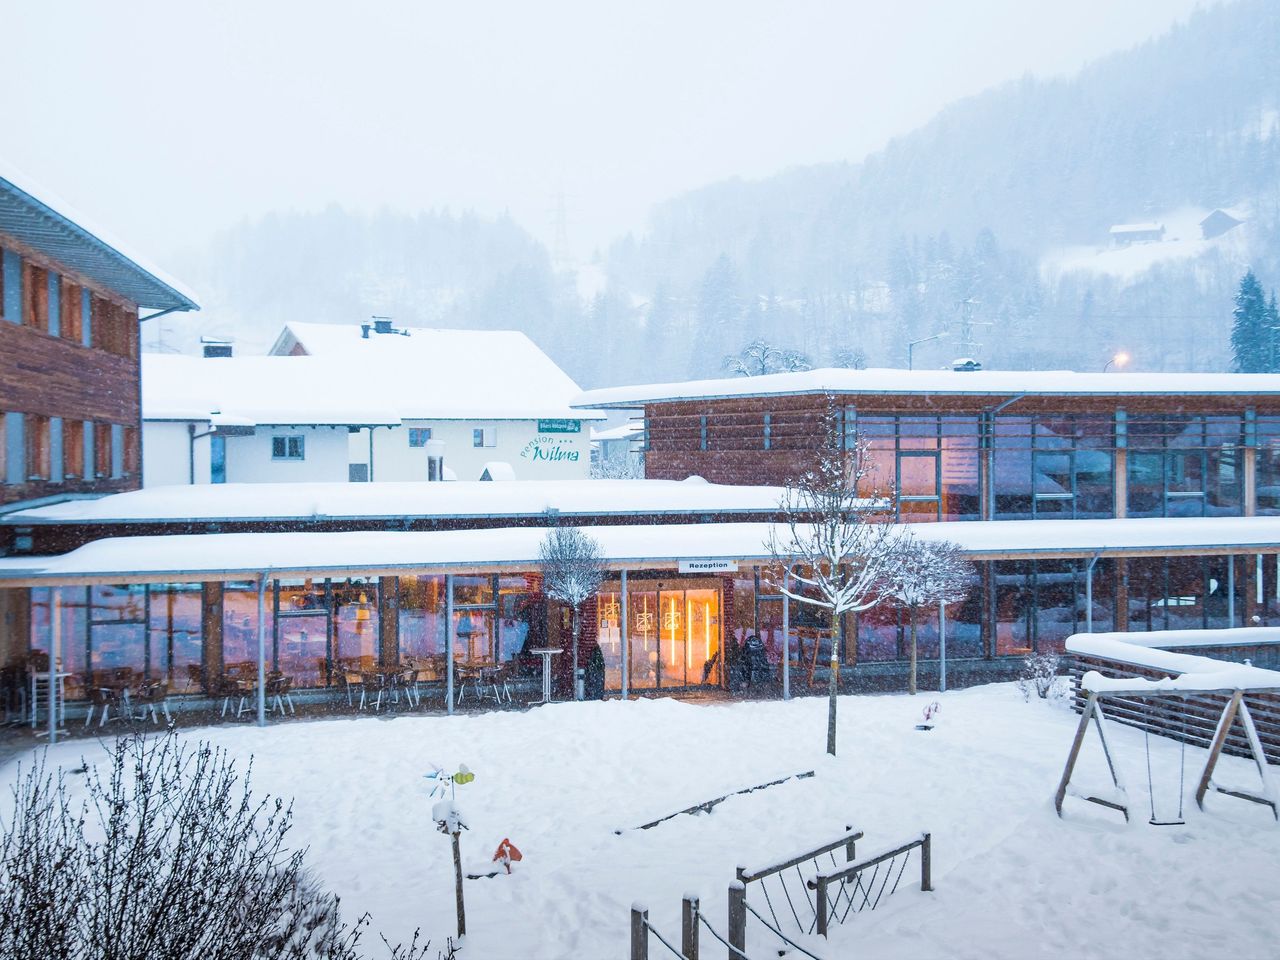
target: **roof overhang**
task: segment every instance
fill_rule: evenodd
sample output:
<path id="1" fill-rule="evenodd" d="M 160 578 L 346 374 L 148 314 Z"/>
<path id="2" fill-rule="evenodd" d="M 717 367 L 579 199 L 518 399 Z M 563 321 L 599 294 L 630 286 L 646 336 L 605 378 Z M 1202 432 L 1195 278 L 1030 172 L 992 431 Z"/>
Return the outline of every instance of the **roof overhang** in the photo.
<path id="1" fill-rule="evenodd" d="M 15 181 L 12 174 L 0 174 L 0 231 L 66 267 L 142 307 L 164 311 L 188 311 L 201 309 L 191 295 L 180 289 L 176 282 L 162 277 L 154 270 L 141 265 L 133 258 L 39 198 Z"/>

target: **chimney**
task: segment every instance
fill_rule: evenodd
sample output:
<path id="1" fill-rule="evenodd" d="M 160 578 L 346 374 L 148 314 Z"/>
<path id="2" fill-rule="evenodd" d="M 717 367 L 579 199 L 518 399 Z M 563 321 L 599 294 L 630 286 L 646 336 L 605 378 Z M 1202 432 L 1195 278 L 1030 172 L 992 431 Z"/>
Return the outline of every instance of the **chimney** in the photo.
<path id="1" fill-rule="evenodd" d="M 444 481 L 444 461 L 445 441 L 433 438 L 427 441 L 425 446 L 427 456 L 428 482 Z"/>

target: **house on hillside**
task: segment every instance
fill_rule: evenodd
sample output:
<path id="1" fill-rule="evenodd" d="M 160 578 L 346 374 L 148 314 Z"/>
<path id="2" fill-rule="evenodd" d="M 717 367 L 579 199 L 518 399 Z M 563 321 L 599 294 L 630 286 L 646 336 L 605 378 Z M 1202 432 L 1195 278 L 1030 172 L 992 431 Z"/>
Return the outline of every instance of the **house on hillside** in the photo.
<path id="1" fill-rule="evenodd" d="M 488 464 L 508 463 L 507 479 L 584 479 L 589 469 L 589 443 L 585 423 L 603 417 L 569 407 L 580 388 L 522 332 L 395 328 L 388 319 L 360 325 L 287 324 L 267 357 L 146 355 L 143 375 L 144 481 L 147 486 L 188 483 L 479 479 Z"/>
<path id="2" fill-rule="evenodd" d="M 1136 244 L 1161 242 L 1165 233 L 1165 225 L 1154 223 L 1133 223 L 1131 224 L 1117 224 L 1112 226 L 1109 231 L 1112 247 L 1117 248 L 1123 248 Z"/>
<path id="3" fill-rule="evenodd" d="M 1238 226 L 1245 221 L 1218 207 L 1199 223 L 1203 240 L 1211 240 L 1223 235 Z"/>

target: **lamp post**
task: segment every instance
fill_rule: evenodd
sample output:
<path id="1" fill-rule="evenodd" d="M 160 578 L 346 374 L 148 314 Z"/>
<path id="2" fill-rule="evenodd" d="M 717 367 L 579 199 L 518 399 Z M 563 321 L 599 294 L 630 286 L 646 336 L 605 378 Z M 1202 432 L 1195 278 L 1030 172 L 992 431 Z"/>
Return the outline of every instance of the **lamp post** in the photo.
<path id="1" fill-rule="evenodd" d="M 941 333 L 908 342 L 908 370 L 913 370 L 913 355 L 914 347 L 920 344 L 942 338 L 946 334 Z"/>
<path id="2" fill-rule="evenodd" d="M 1130 359 L 1130 355 L 1124 351 L 1118 351 L 1105 363 L 1102 372 L 1106 373 L 1113 364 L 1118 370 L 1126 366 Z"/>

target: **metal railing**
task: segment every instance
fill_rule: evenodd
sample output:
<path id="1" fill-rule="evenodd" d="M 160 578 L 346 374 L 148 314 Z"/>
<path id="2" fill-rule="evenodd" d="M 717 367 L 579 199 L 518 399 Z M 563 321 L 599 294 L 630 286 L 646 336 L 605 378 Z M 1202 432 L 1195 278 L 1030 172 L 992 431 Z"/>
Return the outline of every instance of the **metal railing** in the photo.
<path id="1" fill-rule="evenodd" d="M 923 833 L 919 838 L 870 858 L 829 873 L 821 873 L 807 882 L 807 888 L 816 892 L 816 931 L 823 936 L 827 935 L 832 920 L 842 924 L 848 917 L 865 909 L 875 910 L 886 892 L 890 895 L 896 891 L 913 851 L 918 848 L 920 852 L 921 891 L 931 891 L 931 834 Z M 895 877 L 894 866 L 900 857 L 901 862 Z M 865 878 L 865 872 L 870 869 L 872 873 L 869 882 Z M 834 902 L 830 894 L 834 886 L 835 892 Z"/>
<path id="2" fill-rule="evenodd" d="M 865 835 L 846 825 L 846 833 L 838 839 L 770 865 L 753 870 L 738 866 L 736 879 L 742 886 L 743 909 L 735 912 L 733 904 L 735 895 L 731 885 L 729 926 L 730 940 L 740 945 L 743 941 L 734 939 L 736 934 L 744 935 L 747 909 L 746 896 L 749 886 L 755 883 L 764 899 L 770 920 L 754 909 L 750 910 L 782 940 L 789 942 L 783 932 L 788 916 L 799 934 L 813 934 L 817 925 L 817 904 L 802 866 L 810 869 L 810 876 L 839 868 L 836 852 L 843 849 L 846 863 L 852 863 L 856 853 L 856 842 Z"/>

